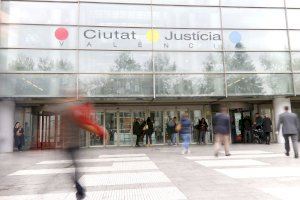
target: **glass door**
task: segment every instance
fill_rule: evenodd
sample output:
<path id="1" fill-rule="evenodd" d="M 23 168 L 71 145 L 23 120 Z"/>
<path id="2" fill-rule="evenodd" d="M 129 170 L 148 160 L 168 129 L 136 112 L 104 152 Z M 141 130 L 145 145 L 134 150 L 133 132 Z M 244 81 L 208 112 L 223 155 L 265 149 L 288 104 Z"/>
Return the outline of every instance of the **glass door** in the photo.
<path id="1" fill-rule="evenodd" d="M 167 128 L 170 121 L 173 120 L 174 117 L 176 117 L 176 123 L 178 123 L 178 119 L 177 114 L 175 110 L 175 109 L 173 110 L 169 110 L 165 111 L 164 120 L 164 130 L 163 128 L 164 132 L 164 142 L 168 144 L 171 144 L 172 140 L 172 138 L 171 138 L 173 133 L 169 132 L 168 134 Z M 175 137 L 178 138 L 178 136 Z"/>
<path id="2" fill-rule="evenodd" d="M 163 144 L 164 142 L 164 128 L 163 115 L 163 111 L 150 111 L 150 117 L 153 123 L 154 129 L 154 131 L 152 135 L 152 144 Z"/>
<path id="3" fill-rule="evenodd" d="M 38 115 L 38 122 L 37 127 L 38 125 L 37 138 L 37 148 L 42 149 L 56 148 L 57 144 L 58 123 L 58 115 L 52 114 L 54 113 L 42 112 L 42 114 Z"/>
<path id="4" fill-rule="evenodd" d="M 133 122 L 131 112 L 127 111 L 120 111 L 119 114 L 119 145 L 132 145 L 132 124 Z"/>
<path id="5" fill-rule="evenodd" d="M 103 138 L 100 137 L 92 133 L 90 133 L 90 146 L 99 146 L 103 145 Z M 99 125 L 103 125 L 104 123 L 104 112 L 102 111 L 97 111 L 95 115 L 95 118 Z"/>
<path id="6" fill-rule="evenodd" d="M 117 112 L 115 111 L 106 111 L 105 114 L 105 126 L 109 134 L 108 145 L 117 145 L 117 140 L 118 136 L 117 134 L 118 130 L 117 123 L 118 125 L 117 118 Z"/>
<path id="7" fill-rule="evenodd" d="M 190 119 L 192 122 L 192 139 L 191 137 L 192 143 L 198 143 L 200 140 L 200 133 L 198 129 L 196 129 L 196 127 L 199 123 L 199 119 L 200 121 L 202 117 L 201 112 L 201 110 L 190 110 L 189 116 L 190 114 Z"/>

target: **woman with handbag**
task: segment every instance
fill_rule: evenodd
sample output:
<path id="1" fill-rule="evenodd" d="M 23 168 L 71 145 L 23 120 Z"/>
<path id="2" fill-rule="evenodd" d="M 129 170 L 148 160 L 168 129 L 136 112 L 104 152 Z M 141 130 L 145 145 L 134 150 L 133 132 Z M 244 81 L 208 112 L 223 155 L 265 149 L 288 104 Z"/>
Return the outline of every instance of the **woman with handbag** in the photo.
<path id="1" fill-rule="evenodd" d="M 22 152 L 20 151 L 22 151 L 22 147 L 24 146 L 25 142 L 24 134 L 24 130 L 19 122 L 16 122 L 14 128 L 14 132 L 15 144 L 18 149 L 18 151 Z"/>

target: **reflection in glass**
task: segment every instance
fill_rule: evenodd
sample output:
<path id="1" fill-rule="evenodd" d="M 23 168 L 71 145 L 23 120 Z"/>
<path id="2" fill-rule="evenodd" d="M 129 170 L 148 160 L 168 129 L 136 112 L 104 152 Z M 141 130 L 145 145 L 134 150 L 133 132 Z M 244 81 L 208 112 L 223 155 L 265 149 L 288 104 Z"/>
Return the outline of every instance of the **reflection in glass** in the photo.
<path id="1" fill-rule="evenodd" d="M 153 6 L 153 27 L 161 27 L 184 28 L 220 28 L 220 12 L 219 8 L 209 7 L 178 7 L 158 6 Z"/>
<path id="2" fill-rule="evenodd" d="M 291 54 L 292 58 L 293 71 L 296 72 L 300 72 L 300 53 L 298 52 L 294 52 Z"/>
<path id="3" fill-rule="evenodd" d="M 143 5 L 133 5 L 111 4 L 101 4 L 85 3 L 81 3 L 80 6 L 80 25 L 94 25 L 117 26 L 124 26 L 151 27 L 151 7 Z"/>
<path id="4" fill-rule="evenodd" d="M 23 50 L 17 49 L 6 49 L 5 51 L 3 48 L 0 52 L 0 71 L 7 72 L 21 71 L 26 72 L 36 71 L 53 72 L 75 72 L 76 60 L 76 51 L 60 50 L 31 50 L 21 49 Z"/>
<path id="5" fill-rule="evenodd" d="M 229 30 L 225 30 L 224 33 L 224 44 L 225 50 L 240 50 L 245 51 L 249 50 L 258 51 L 265 51 L 269 50 L 276 51 L 281 51 L 288 50 L 288 46 L 287 31 L 275 30 Z"/>
<path id="6" fill-rule="evenodd" d="M 61 27 L 53 26 L 42 26 L 20 25 L 1 25 L 0 34 L 1 35 L 0 40 L 0 47 L 15 48 L 50 48 L 75 49 L 77 46 L 77 28 L 71 27 L 64 28 L 68 34 L 64 40 L 60 40 L 55 37 L 56 30 Z"/>
<path id="7" fill-rule="evenodd" d="M 79 78 L 80 91 L 83 96 L 96 97 L 148 97 L 153 95 L 153 79 L 151 75 L 80 75 Z"/>
<path id="8" fill-rule="evenodd" d="M 224 96 L 224 79 L 223 75 L 156 75 L 156 92 L 157 96 L 165 97 L 170 96 Z"/>
<path id="9" fill-rule="evenodd" d="M 284 7 L 284 0 L 241 0 L 221 0 L 221 6 L 233 6 L 250 7 Z"/>
<path id="10" fill-rule="evenodd" d="M 148 72 L 152 71 L 152 59 L 151 52 L 137 52 L 107 51 L 103 52 L 99 51 L 79 51 L 79 71 L 84 73 L 101 72 Z"/>
<path id="11" fill-rule="evenodd" d="M 290 37 L 290 41 L 291 49 L 294 50 L 300 50 L 300 31 L 289 31 Z"/>
<path id="12" fill-rule="evenodd" d="M 239 52 L 229 52 L 225 53 L 225 65 L 227 69 L 227 71 L 232 72 L 290 72 L 291 70 L 289 53 L 281 52 L 243 52 L 237 51 Z"/>
<path id="13" fill-rule="evenodd" d="M 154 55 L 154 66 L 156 71 L 169 72 L 223 72 L 222 53 L 213 52 L 207 53 L 209 52 L 155 52 Z"/>
<path id="14" fill-rule="evenodd" d="M 31 2 L 9 1 L 1 1 L 1 17 L 0 19 L 2 23 L 16 23 L 39 24 L 56 24 L 73 25 L 77 25 L 77 3 L 56 3 L 42 2 L 44 3 L 36 2 Z"/>
<path id="15" fill-rule="evenodd" d="M 0 96 L 5 97 L 63 97 L 67 96 L 74 95 L 76 88 L 76 76 L 72 75 L 57 75 L 25 74 L 0 74 Z"/>
<path id="16" fill-rule="evenodd" d="M 295 92 L 298 96 L 300 93 L 300 74 L 294 74 L 294 84 L 295 82 L 294 86 L 295 88 Z"/>
<path id="17" fill-rule="evenodd" d="M 253 95 L 284 95 L 293 94 L 292 79 L 291 74 L 227 74 L 227 87 L 228 95 L 232 96 Z"/>
<path id="18" fill-rule="evenodd" d="M 272 9 L 250 8 L 222 8 L 223 23 L 223 27 L 226 28 L 252 28 L 261 29 L 259 28 L 266 29 L 282 29 L 286 28 L 285 13 L 284 9 Z M 240 19 L 238 20 L 235 19 Z"/>

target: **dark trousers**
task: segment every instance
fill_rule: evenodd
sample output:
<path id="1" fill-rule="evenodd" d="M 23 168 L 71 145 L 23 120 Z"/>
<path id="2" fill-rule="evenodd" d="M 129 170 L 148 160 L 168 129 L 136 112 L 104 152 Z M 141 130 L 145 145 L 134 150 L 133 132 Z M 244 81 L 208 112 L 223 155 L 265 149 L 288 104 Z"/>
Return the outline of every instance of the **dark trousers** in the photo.
<path id="1" fill-rule="evenodd" d="M 270 132 L 265 132 L 265 136 L 266 144 L 270 144 Z"/>
<path id="2" fill-rule="evenodd" d="M 206 132 L 204 131 L 200 131 L 199 136 L 198 142 L 201 143 L 206 143 L 205 139 L 206 137 Z"/>
<path id="3" fill-rule="evenodd" d="M 147 133 L 146 136 L 146 144 L 148 144 L 148 138 L 151 145 L 152 143 L 152 133 Z"/>
<path id="4" fill-rule="evenodd" d="M 66 151 L 71 159 L 72 161 L 72 165 L 73 165 L 75 169 L 75 173 L 73 178 L 77 192 L 78 193 L 83 194 L 84 192 L 84 188 L 80 185 L 78 181 L 79 181 L 79 173 L 77 167 L 78 169 L 78 163 L 76 162 L 78 150 L 79 150 L 79 147 L 73 147 L 66 149 Z"/>
<path id="5" fill-rule="evenodd" d="M 141 135 L 139 134 L 135 135 L 137 136 L 136 141 L 136 146 L 139 146 L 139 143 L 141 139 Z"/>
<path id="6" fill-rule="evenodd" d="M 285 148 L 287 153 L 291 152 L 290 151 L 289 137 L 291 137 L 293 147 L 295 155 L 298 155 L 298 135 L 296 134 L 284 134 L 283 136 L 285 140 Z"/>

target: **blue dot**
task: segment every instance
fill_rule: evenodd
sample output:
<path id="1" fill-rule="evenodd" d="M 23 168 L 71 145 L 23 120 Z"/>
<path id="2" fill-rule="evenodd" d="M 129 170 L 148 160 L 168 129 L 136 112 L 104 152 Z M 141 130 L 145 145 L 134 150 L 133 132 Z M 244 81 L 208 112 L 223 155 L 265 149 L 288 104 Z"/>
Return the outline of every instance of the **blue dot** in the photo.
<path id="1" fill-rule="evenodd" d="M 236 44 L 240 42 L 241 42 L 241 34 L 239 32 L 235 31 L 234 31 L 230 33 L 229 37 L 231 41 L 231 42 Z"/>

